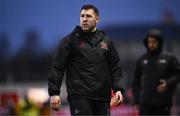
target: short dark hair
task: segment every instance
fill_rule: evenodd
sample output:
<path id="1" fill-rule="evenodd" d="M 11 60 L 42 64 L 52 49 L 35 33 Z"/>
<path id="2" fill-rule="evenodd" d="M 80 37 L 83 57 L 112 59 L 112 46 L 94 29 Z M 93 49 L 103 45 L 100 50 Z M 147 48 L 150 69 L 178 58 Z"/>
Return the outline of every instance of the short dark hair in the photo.
<path id="1" fill-rule="evenodd" d="M 99 16 L 99 11 L 98 10 L 94 5 L 90 4 L 86 4 L 82 6 L 81 11 L 84 9 L 86 10 L 91 9 L 93 9 L 96 15 Z"/>

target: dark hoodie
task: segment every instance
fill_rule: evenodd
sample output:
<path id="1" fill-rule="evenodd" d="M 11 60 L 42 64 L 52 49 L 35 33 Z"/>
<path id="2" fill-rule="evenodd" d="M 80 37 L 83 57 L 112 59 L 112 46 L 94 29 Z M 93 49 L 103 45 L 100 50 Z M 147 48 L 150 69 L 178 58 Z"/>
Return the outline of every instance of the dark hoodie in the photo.
<path id="1" fill-rule="evenodd" d="M 145 38 L 143 42 L 148 52 L 152 54 L 160 54 L 162 51 L 164 41 L 163 43 L 163 37 L 160 31 L 156 29 L 152 29 L 152 31 L 151 29 Z M 150 51 L 147 44 L 147 41 L 149 37 L 151 37 L 155 38 L 158 42 L 158 46 L 154 51 Z"/>
<path id="2" fill-rule="evenodd" d="M 66 83 L 68 95 L 68 99 L 79 97 L 89 99 L 108 101 L 110 101 L 111 93 L 111 87 L 115 92 L 118 90 L 122 90 L 121 88 L 120 81 L 122 77 L 120 63 L 118 54 L 113 44 L 104 33 L 104 32 L 97 30 L 94 32 L 84 32 L 78 25 L 73 31 L 73 32 L 68 35 L 61 41 L 59 45 L 58 50 L 54 58 L 52 68 L 50 74 L 48 86 L 49 86 L 48 91 L 50 96 L 55 95 L 59 95 L 62 79 L 66 69 Z"/>
<path id="3" fill-rule="evenodd" d="M 163 46 L 163 39 L 162 35 L 159 30 L 151 30 L 147 35 L 144 40 L 144 44 L 147 49 L 147 53 L 143 54 L 138 60 L 136 64 L 136 69 L 135 69 L 133 85 L 134 104 L 143 104 L 151 106 L 171 106 L 172 104 L 172 99 L 173 89 L 180 79 L 180 66 L 177 60 L 172 54 L 168 53 L 162 52 Z M 147 41 L 148 37 L 152 37 L 156 38 L 158 42 L 158 46 L 156 50 L 152 51 L 151 52 L 147 46 Z M 160 79 L 162 79 L 166 80 L 167 84 L 167 90 L 163 93 L 159 93 L 157 92 L 157 88 L 160 83 Z"/>

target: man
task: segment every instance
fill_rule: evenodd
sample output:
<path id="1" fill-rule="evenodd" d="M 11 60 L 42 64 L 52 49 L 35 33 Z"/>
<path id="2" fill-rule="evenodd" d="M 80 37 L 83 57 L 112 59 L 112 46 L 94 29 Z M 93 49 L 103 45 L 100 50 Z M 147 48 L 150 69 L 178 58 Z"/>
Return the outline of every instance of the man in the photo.
<path id="1" fill-rule="evenodd" d="M 169 115 L 170 113 L 170 109 L 172 105 L 172 101 L 173 89 L 180 79 L 180 66 L 175 56 L 169 53 L 162 52 L 163 44 L 163 39 L 162 35 L 159 30 L 155 29 L 154 30 L 150 30 L 150 31 L 144 40 L 144 44 L 147 49 L 147 53 L 146 53 L 139 58 L 137 62 L 134 76 L 133 86 L 134 104 L 137 109 L 139 106 L 140 115 L 150 115 L 154 114 L 159 115 Z"/>
<path id="2" fill-rule="evenodd" d="M 111 87 L 120 104 L 123 100 L 122 91 L 124 90 L 121 88 L 120 81 L 122 77 L 120 63 L 118 54 L 113 44 L 105 34 L 105 33 L 95 28 L 99 20 L 99 11 L 95 6 L 91 5 L 85 5 L 81 8 L 80 15 L 80 26 L 76 26 L 74 30 L 61 41 L 56 54 L 53 61 L 53 64 L 48 82 L 48 86 L 49 86 L 48 90 L 50 97 L 50 104 L 51 108 L 55 110 L 59 110 L 61 101 L 59 94 L 60 94 L 60 88 L 63 76 L 66 69 L 66 84 L 68 96 L 68 102 L 70 106 L 70 111 L 72 115 L 99 115 L 97 114 L 105 115 L 109 115 L 109 111 L 111 95 Z"/>

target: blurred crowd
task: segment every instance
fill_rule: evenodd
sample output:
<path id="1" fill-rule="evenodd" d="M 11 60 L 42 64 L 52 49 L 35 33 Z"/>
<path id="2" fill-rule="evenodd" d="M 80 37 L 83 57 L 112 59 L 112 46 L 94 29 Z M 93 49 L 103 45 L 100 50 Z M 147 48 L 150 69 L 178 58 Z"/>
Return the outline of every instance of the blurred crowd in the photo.
<path id="1" fill-rule="evenodd" d="M 2 115 L 16 115 L 31 116 L 46 115 L 50 115 L 50 110 L 48 101 L 47 101 L 43 103 L 35 102 L 26 95 L 23 97 L 25 98 L 19 99 L 16 93 L 8 93 L 6 94 L 2 94 L 1 96 L 0 113 Z"/>
<path id="2" fill-rule="evenodd" d="M 39 80 L 43 79 L 44 81 L 46 78 L 48 73 L 44 73 L 47 72 L 48 72 L 51 62 L 52 58 L 52 56 L 50 53 L 46 52 L 44 53 L 41 49 L 41 43 L 39 43 L 39 38 L 40 40 L 38 33 L 34 31 L 29 31 L 26 33 L 25 40 L 25 41 L 23 45 L 15 54 L 11 54 L 10 50 L 10 46 L 9 39 L 7 34 L 2 34 L 0 37 L 0 70 L 1 70 L 0 74 L 1 78 L 0 82 L 15 81 L 29 81 L 38 79 Z M 42 76 L 46 75 L 45 76 L 45 77 Z M 36 75 L 31 75 L 34 74 Z"/>

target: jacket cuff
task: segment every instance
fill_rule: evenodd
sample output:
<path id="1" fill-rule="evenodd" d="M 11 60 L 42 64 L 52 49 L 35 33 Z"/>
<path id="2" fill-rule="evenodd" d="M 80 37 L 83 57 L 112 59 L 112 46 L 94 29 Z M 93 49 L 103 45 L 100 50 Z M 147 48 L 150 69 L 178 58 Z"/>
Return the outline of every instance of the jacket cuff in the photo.
<path id="1" fill-rule="evenodd" d="M 124 94 L 124 89 L 122 88 L 117 88 L 112 91 L 115 93 L 118 91 L 121 91 L 122 94 Z"/>
<path id="2" fill-rule="evenodd" d="M 58 95 L 60 94 L 60 91 L 51 91 L 53 92 L 49 92 L 49 96 Z"/>

